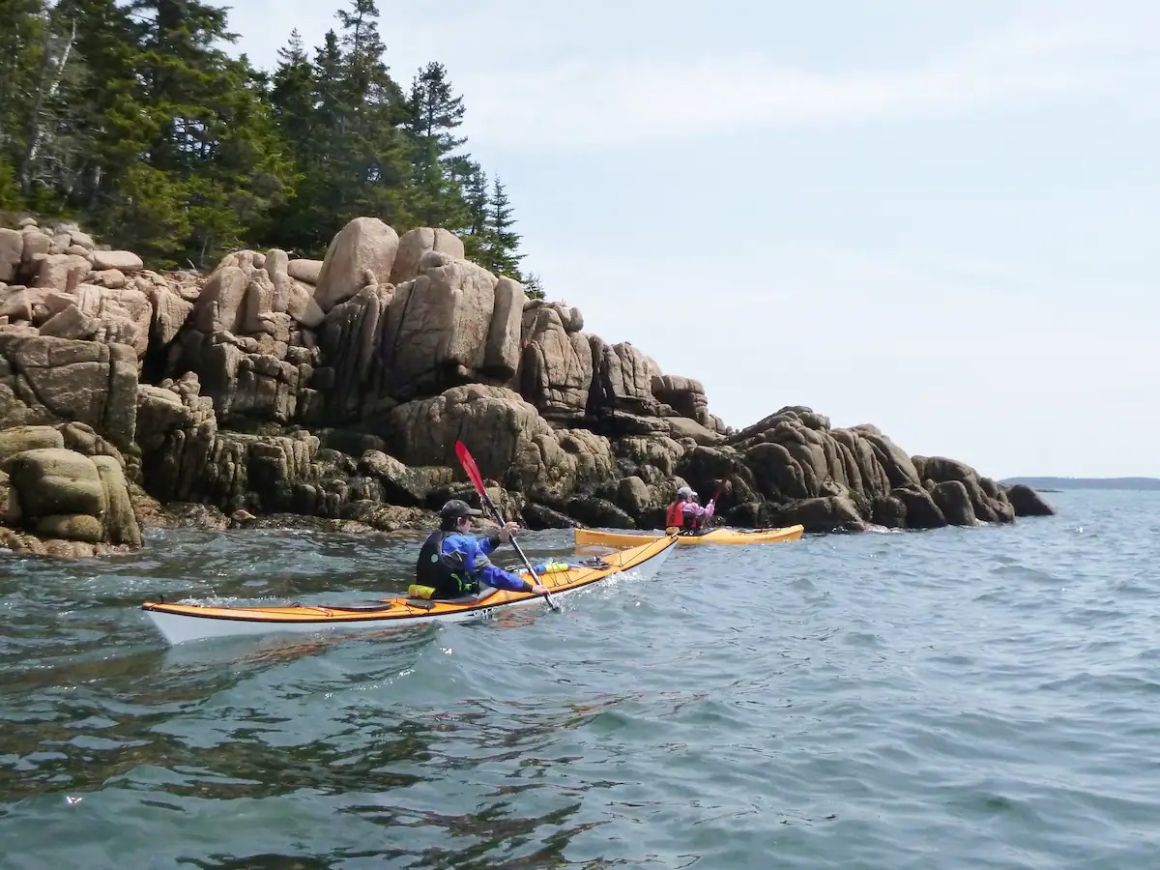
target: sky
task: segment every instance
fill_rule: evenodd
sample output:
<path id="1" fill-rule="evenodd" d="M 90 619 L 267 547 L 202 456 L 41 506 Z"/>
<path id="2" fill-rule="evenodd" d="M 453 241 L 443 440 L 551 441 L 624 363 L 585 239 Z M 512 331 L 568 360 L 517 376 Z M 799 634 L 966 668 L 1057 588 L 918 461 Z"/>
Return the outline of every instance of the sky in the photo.
<path id="1" fill-rule="evenodd" d="M 1160 4 L 1152 0 L 932 3 L 921 0 L 818 0 L 814 3 L 665 0 L 572 3 L 490 0 L 378 2 L 388 65 L 404 86 L 428 60 L 443 62 L 466 107 L 467 150 L 508 187 L 529 269 L 539 275 L 549 296 L 579 306 L 589 332 L 638 346 L 666 371 L 702 381 L 713 413 L 739 429 L 786 405 L 808 405 L 840 427 L 872 422 L 910 454 L 952 456 L 995 478 L 1019 475 L 1160 476 L 1159 258 L 1160 248 Z M 230 24 L 254 64 L 272 70 L 293 26 L 311 47 L 333 26 L 340 0 L 233 0 Z"/>

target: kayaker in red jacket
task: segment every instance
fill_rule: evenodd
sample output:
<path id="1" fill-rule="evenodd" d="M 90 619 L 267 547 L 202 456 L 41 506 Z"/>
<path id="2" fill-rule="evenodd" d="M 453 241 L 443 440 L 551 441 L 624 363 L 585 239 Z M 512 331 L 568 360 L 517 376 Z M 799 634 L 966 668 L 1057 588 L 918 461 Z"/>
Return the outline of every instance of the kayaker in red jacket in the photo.
<path id="1" fill-rule="evenodd" d="M 532 583 L 491 563 L 487 555 L 504 543 L 510 542 L 512 534 L 519 529 L 518 523 L 507 522 L 497 533 L 484 537 L 471 534 L 471 518 L 482 514 L 462 500 L 454 499 L 447 502 L 440 511 L 440 529 L 429 536 L 421 548 L 416 568 L 416 584 L 435 588 L 434 599 L 454 598 L 478 592 L 481 584 L 497 588 L 543 595 L 548 590 L 542 584 Z"/>
<path id="2" fill-rule="evenodd" d="M 666 514 L 666 530 L 671 532 L 675 530 L 686 533 L 695 533 L 704 529 L 713 516 L 715 509 L 715 503 L 712 499 L 707 506 L 702 507 L 698 502 L 698 496 L 690 486 L 682 486 L 677 491 L 676 500 L 667 507 Z"/>

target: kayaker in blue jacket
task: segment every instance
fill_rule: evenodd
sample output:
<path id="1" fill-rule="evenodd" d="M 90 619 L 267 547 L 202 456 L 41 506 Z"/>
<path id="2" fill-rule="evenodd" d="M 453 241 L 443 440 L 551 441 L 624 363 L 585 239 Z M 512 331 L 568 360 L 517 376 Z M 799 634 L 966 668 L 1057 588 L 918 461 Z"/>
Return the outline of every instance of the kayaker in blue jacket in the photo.
<path id="1" fill-rule="evenodd" d="M 434 599 L 447 599 L 477 593 L 481 585 L 542 595 L 548 591 L 543 585 L 530 582 L 491 563 L 487 555 L 502 544 L 510 542 L 512 534 L 520 529 L 517 523 L 509 522 L 492 535 L 481 537 L 471 533 L 471 519 L 482 514 L 462 500 L 454 499 L 447 502 L 440 511 L 440 529 L 429 536 L 421 548 L 416 569 L 416 584 L 435 588 Z"/>

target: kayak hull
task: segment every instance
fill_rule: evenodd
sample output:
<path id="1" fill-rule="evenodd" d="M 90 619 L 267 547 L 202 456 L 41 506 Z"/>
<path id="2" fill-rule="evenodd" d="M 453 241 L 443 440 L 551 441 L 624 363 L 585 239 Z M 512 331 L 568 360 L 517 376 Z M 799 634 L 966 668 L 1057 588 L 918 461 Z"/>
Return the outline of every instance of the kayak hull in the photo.
<path id="1" fill-rule="evenodd" d="M 142 609 L 170 645 L 202 639 L 275 633 L 313 633 L 332 629 L 357 630 L 447 622 L 460 622 L 491 617 L 501 610 L 536 604 L 544 606 L 542 596 L 496 589 L 485 598 L 470 602 L 420 601 L 403 597 L 385 598 L 371 604 L 354 606 L 298 604 L 262 607 L 220 607 L 207 605 L 143 602 Z M 603 567 L 578 567 L 545 575 L 540 578 L 556 600 L 610 578 L 631 571 L 635 576 L 648 577 L 655 575 L 675 545 L 674 538 L 662 537 L 602 558 Z"/>
<path id="2" fill-rule="evenodd" d="M 730 545 L 786 542 L 800 540 L 805 529 L 801 524 L 788 527 L 751 530 L 717 528 L 700 535 L 677 535 L 677 542 L 681 545 L 725 544 Z M 664 540 L 665 534 L 655 535 L 605 531 L 589 529 L 574 529 L 576 546 L 637 547 L 643 541 Z"/>

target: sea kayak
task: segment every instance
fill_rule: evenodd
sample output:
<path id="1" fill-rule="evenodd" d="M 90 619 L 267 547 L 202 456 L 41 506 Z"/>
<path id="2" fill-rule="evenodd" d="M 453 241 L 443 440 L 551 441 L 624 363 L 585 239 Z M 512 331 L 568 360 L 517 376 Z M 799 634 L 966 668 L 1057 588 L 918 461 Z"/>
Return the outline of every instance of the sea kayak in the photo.
<path id="1" fill-rule="evenodd" d="M 322 605 L 311 604 L 253 607 L 223 607 L 200 604 L 179 604 L 147 601 L 141 607 L 170 644 L 217 637 L 285 632 L 314 632 L 339 628 L 348 630 L 462 621 L 488 617 L 503 609 L 532 604 L 544 604 L 542 596 L 489 588 L 477 595 L 455 600 L 428 600 L 403 597 L 384 598 L 363 604 Z M 638 546 L 539 577 L 556 599 L 614 576 L 630 571 L 645 577 L 654 575 L 675 545 L 675 537 L 659 537 L 635 542 Z"/>
<path id="2" fill-rule="evenodd" d="M 751 544 L 796 541 L 802 537 L 804 530 L 802 524 L 788 527 L 750 530 L 718 528 L 699 534 L 682 534 L 677 536 L 677 542 L 682 545 L 719 544 Z M 665 534 L 639 534 L 586 529 L 575 529 L 575 542 L 577 546 L 588 545 L 611 547 L 637 547 L 644 541 L 655 541 L 665 539 Z"/>

